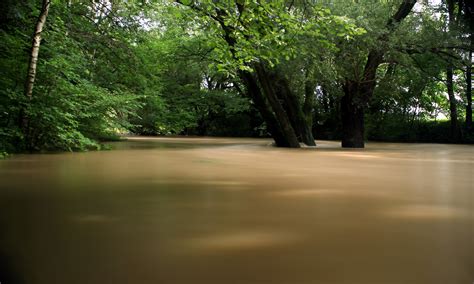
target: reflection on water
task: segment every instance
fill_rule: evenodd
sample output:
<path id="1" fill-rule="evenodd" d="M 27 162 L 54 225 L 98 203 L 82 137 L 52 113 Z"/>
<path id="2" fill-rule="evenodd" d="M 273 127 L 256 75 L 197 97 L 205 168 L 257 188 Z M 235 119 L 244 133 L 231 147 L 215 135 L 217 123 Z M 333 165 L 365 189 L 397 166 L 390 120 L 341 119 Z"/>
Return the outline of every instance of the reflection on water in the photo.
<path id="1" fill-rule="evenodd" d="M 18 155 L 0 162 L 0 283 L 207 283 L 365 283 L 472 283 L 474 279 L 474 152 L 472 146 L 446 145 L 369 143 L 365 150 L 343 150 L 334 142 L 320 142 L 317 149 L 282 149 L 270 147 L 271 140 L 195 138 L 131 138 L 128 142 L 112 143 L 113 151 L 40 155 Z"/>

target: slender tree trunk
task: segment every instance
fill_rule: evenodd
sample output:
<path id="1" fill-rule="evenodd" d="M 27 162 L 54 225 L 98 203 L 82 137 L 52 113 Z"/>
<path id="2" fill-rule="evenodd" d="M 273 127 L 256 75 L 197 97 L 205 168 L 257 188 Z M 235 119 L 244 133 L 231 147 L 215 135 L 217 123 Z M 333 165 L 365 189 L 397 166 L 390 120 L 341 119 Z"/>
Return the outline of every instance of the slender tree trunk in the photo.
<path id="1" fill-rule="evenodd" d="M 273 85 L 267 73 L 262 64 L 256 64 L 255 68 L 260 84 L 265 95 L 274 113 L 280 127 L 282 133 L 288 143 L 288 147 L 295 148 L 299 148 L 300 146 L 296 133 L 292 126 L 289 118 L 283 107 L 280 103 L 277 96 Z"/>
<path id="2" fill-rule="evenodd" d="M 454 92 L 453 75 L 453 66 L 450 64 L 447 68 L 447 79 L 446 83 L 447 89 L 450 108 L 450 139 L 453 143 L 454 142 L 458 141 L 459 137 L 458 115 L 457 112 L 457 103 Z"/>
<path id="3" fill-rule="evenodd" d="M 466 108 L 466 128 L 469 132 L 473 130 L 472 123 L 472 50 L 470 50 L 468 56 L 468 63 L 466 67 L 466 97 L 467 101 Z M 473 35 L 471 35 L 471 38 L 473 38 Z"/>
<path id="4" fill-rule="evenodd" d="M 43 0 L 42 5 L 41 11 L 36 23 L 32 41 L 26 80 L 25 81 L 24 94 L 29 101 L 32 99 L 34 83 L 35 83 L 38 58 L 41 41 L 41 36 L 46 20 L 49 11 L 51 0 Z M 28 140 L 28 136 L 29 120 L 24 109 L 20 110 L 21 123 L 21 127 L 24 133 L 26 140 Z"/>
<path id="5" fill-rule="evenodd" d="M 314 92 L 317 84 L 308 79 L 305 83 L 305 87 L 304 89 L 305 95 L 305 99 L 303 105 L 303 110 L 307 125 L 312 129 L 313 123 L 313 111 L 315 104 L 315 94 Z"/>
<path id="6" fill-rule="evenodd" d="M 51 2 L 51 0 L 43 0 L 42 4 L 42 8 L 36 24 L 33 36 L 28 68 L 27 77 L 25 85 L 24 93 L 27 98 L 31 99 L 35 80 L 36 76 L 36 70 L 39 52 L 41 40 L 41 36 L 46 20 Z"/>
<path id="7" fill-rule="evenodd" d="M 446 84 L 448 96 L 450 108 L 450 139 L 452 143 L 458 141 L 459 136 L 458 117 L 457 108 L 457 104 L 454 92 L 454 88 L 453 77 L 454 67 L 452 63 L 448 63 L 446 70 L 446 75 L 447 77 Z M 453 31 L 455 24 L 456 19 L 454 15 L 455 5 L 454 0 L 447 0 L 448 14 L 448 27 L 449 31 Z"/>

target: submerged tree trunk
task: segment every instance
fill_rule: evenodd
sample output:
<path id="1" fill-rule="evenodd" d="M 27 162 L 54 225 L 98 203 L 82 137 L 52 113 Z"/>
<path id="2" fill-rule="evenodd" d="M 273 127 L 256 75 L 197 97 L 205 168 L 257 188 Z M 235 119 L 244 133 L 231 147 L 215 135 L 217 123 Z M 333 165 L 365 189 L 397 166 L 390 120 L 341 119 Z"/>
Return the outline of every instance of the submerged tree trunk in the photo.
<path id="1" fill-rule="evenodd" d="M 300 146 L 297 137 L 288 117 L 277 97 L 274 87 L 261 63 L 253 65 L 256 72 L 256 77 L 248 71 L 240 71 L 239 76 L 246 86 L 247 91 L 255 105 L 265 121 L 270 132 L 275 141 L 276 145 L 280 147 L 284 147 L 299 148 Z M 220 25 L 224 33 L 223 38 L 227 43 L 231 49 L 231 54 L 235 59 L 235 51 L 234 47 L 237 42 L 233 34 L 234 27 L 228 26 L 223 17 L 228 12 L 221 10 L 216 10 L 217 16 L 213 17 Z"/>
<path id="2" fill-rule="evenodd" d="M 268 104 L 258 85 L 256 78 L 254 78 L 254 75 L 246 71 L 242 71 L 238 74 L 246 87 L 248 95 L 252 100 L 256 108 L 259 112 L 264 120 L 270 133 L 275 141 L 276 145 L 279 147 L 290 147 L 290 144 L 283 134 L 277 121 L 274 114 Z"/>
<path id="3" fill-rule="evenodd" d="M 383 58 L 385 51 L 379 47 L 375 47 L 369 51 L 366 64 L 362 76 L 353 80 L 347 79 L 343 84 L 344 97 L 341 100 L 341 116 L 343 131 L 341 146 L 351 148 L 364 148 L 364 110 L 366 105 L 373 95 L 376 85 L 376 75 L 379 65 L 383 62 Z M 404 0 L 399 7 L 397 11 L 388 21 L 386 25 L 388 32 L 381 35 L 378 39 L 381 43 L 387 41 L 390 33 L 396 28 L 398 23 L 405 19 L 413 8 L 417 0 Z"/>
<path id="4" fill-rule="evenodd" d="M 359 101 L 357 99 L 359 91 L 359 84 L 355 82 L 349 81 L 343 86 L 344 94 L 341 100 L 342 137 L 341 146 L 347 148 L 364 148 L 364 135 L 365 131 L 364 120 L 364 105 Z"/>
<path id="5" fill-rule="evenodd" d="M 363 80 L 359 82 L 348 80 L 344 83 L 343 87 L 344 95 L 341 100 L 341 114 L 343 133 L 341 144 L 342 147 L 353 148 L 365 148 L 364 138 L 365 136 L 364 117 L 364 110 L 371 97 L 372 97 L 376 86 L 376 74 L 378 66 L 383 62 L 383 52 L 376 50 L 372 50 L 369 54 L 364 70 Z"/>
<path id="6" fill-rule="evenodd" d="M 272 81 L 275 83 L 275 87 L 277 91 L 277 95 L 284 103 L 285 109 L 290 119 L 290 121 L 300 141 L 309 146 L 316 146 L 316 144 L 311 130 L 311 126 L 308 124 L 303 111 L 301 103 L 297 95 L 290 89 L 289 82 L 283 77 L 280 74 L 276 74 L 276 78 Z"/>
<path id="7" fill-rule="evenodd" d="M 279 100 L 275 82 L 271 80 L 269 74 L 265 69 L 263 63 L 259 62 L 250 67 L 254 69 L 256 76 L 246 71 L 240 71 L 239 76 L 245 85 L 249 94 L 266 123 L 269 130 L 278 146 L 285 147 L 297 148 L 301 147 L 295 129 L 292 124 L 287 112 Z M 237 40 L 234 35 L 235 27 L 231 26 L 226 22 L 225 18 L 229 12 L 221 9 L 215 9 L 215 15 L 211 16 L 221 27 L 223 32 L 223 38 L 230 48 L 230 51 L 233 57 L 236 58 L 236 52 L 235 47 Z M 236 2 L 240 15 L 244 11 L 245 6 L 238 2 Z M 314 139 L 311 140 L 307 134 L 305 140 L 309 145 L 314 144 Z M 288 96 L 289 105 L 295 103 L 293 96 Z M 191 4 L 192 5 L 186 5 L 198 11 L 202 11 L 199 7 Z M 176 0 L 177 3 L 183 4 L 184 1 Z"/>
<path id="8" fill-rule="evenodd" d="M 296 133 L 292 125 L 288 116 L 280 102 L 277 96 L 276 91 L 266 71 L 261 63 L 259 64 L 255 64 L 255 70 L 259 81 L 266 98 L 267 99 L 272 110 L 278 123 L 280 129 L 288 145 L 287 147 L 295 148 L 299 148 L 300 146 Z"/>
<path id="9" fill-rule="evenodd" d="M 466 97 L 467 101 L 466 108 L 466 128 L 469 132 L 473 130 L 472 123 L 472 50 L 470 50 L 468 56 L 468 63 L 466 67 Z M 471 35 L 471 38 L 473 38 L 473 35 Z"/>

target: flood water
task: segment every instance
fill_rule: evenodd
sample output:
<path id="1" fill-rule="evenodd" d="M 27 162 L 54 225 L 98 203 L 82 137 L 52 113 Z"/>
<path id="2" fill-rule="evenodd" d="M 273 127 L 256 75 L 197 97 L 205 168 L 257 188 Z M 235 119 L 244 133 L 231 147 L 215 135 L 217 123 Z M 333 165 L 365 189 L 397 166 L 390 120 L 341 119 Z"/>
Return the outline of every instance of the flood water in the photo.
<path id="1" fill-rule="evenodd" d="M 222 284 L 240 283 L 251 284 L 375 283 L 412 284 L 472 284 L 474 280 L 474 147 L 461 145 L 368 143 L 365 150 L 342 150 L 336 142 L 319 142 L 318 149 L 280 149 L 269 146 L 271 140 L 191 138 L 132 138 L 126 142 L 112 143 L 113 151 L 33 155 L 17 155 L 0 163 L 0 284 L 32 283 L 45 284 L 189 283 Z"/>

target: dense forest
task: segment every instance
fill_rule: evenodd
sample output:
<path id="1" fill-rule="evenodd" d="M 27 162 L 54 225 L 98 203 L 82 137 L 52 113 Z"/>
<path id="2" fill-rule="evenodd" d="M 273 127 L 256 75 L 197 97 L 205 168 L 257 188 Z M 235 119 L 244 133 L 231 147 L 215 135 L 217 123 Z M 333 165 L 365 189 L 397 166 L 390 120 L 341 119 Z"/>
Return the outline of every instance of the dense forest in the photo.
<path id="1" fill-rule="evenodd" d="M 102 141 L 117 139 L 120 134 L 153 135 L 182 135 L 272 137 L 278 147 L 315 146 L 315 139 L 342 140 L 342 147 L 363 148 L 365 140 L 415 142 L 472 143 L 474 139 L 472 120 L 472 97 L 473 3 L 468 0 L 418 1 L 410 0 L 273 0 L 269 1 L 251 0 L 215 1 L 209 0 L 143 1 L 89 0 L 4 0 L 0 8 L 0 154 L 28 151 L 69 151 L 99 149 Z"/>

